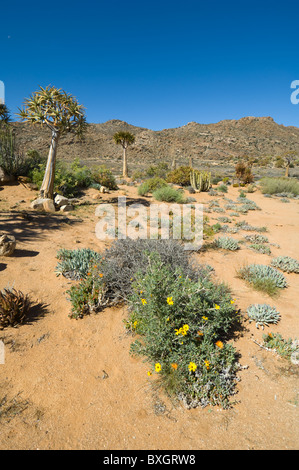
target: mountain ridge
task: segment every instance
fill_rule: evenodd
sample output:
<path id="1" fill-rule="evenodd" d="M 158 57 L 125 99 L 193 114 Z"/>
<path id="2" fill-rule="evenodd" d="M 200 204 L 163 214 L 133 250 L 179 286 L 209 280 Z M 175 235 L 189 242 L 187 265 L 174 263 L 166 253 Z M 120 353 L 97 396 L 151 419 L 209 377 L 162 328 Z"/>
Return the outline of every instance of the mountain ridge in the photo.
<path id="1" fill-rule="evenodd" d="M 222 120 L 217 123 L 203 124 L 192 121 L 180 127 L 160 130 L 153 130 L 133 125 L 118 119 L 112 119 L 102 123 L 89 123 L 83 144 L 78 142 L 73 134 L 67 134 L 61 137 L 58 149 L 58 157 L 67 160 L 71 160 L 76 157 L 87 164 L 102 163 L 114 163 L 118 167 L 122 158 L 122 149 L 113 142 L 113 134 L 123 129 L 135 134 L 135 142 L 128 150 L 128 156 L 131 169 L 135 166 L 146 166 L 160 160 L 170 162 L 174 159 L 180 164 L 188 164 L 190 156 L 195 166 L 209 161 L 220 162 L 226 162 L 245 155 L 259 159 L 266 157 L 274 158 L 288 151 L 294 151 L 299 153 L 299 128 L 276 123 L 271 116 L 246 116 L 237 120 L 233 119 Z M 20 147 L 24 152 L 30 149 L 38 150 L 42 155 L 47 155 L 51 137 L 48 129 L 40 126 L 33 126 L 27 123 L 14 122 L 13 125 Z"/>

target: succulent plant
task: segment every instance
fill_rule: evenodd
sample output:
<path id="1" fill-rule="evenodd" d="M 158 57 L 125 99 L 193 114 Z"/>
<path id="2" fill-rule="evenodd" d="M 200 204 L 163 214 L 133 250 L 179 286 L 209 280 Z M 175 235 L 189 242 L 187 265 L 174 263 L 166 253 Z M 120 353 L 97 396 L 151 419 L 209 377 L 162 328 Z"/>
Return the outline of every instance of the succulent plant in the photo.
<path id="1" fill-rule="evenodd" d="M 287 256 L 279 256 L 271 260 L 271 266 L 273 266 L 280 269 L 285 272 L 290 273 L 299 273 L 299 263 L 297 260 Z"/>
<path id="2" fill-rule="evenodd" d="M 0 328 L 4 328 L 8 326 L 15 326 L 24 323 L 28 315 L 29 310 L 31 306 L 31 302 L 28 295 L 24 295 L 21 291 L 17 291 L 16 289 L 5 288 L 4 291 L 0 291 Z"/>
<path id="3" fill-rule="evenodd" d="M 278 311 L 273 307 L 267 304 L 252 304 L 247 309 L 247 314 L 249 318 L 249 322 L 256 321 L 256 326 L 258 329 L 260 325 L 262 329 L 272 323 L 276 324 L 280 319 L 280 315 Z"/>
<path id="4" fill-rule="evenodd" d="M 267 280 L 271 280 L 275 286 L 275 287 L 279 288 L 283 288 L 287 287 L 287 282 L 283 274 L 274 268 L 270 266 L 264 265 L 252 264 L 240 270 L 241 277 L 248 281 L 248 282 L 252 282 L 257 280 L 261 280 L 263 281 Z"/>
<path id="5" fill-rule="evenodd" d="M 56 267 L 56 274 L 59 275 L 61 274 L 67 278 L 75 280 L 78 280 L 86 277 L 91 262 L 95 263 L 100 259 L 100 255 L 94 251 L 88 248 L 86 248 L 73 250 L 63 249 L 58 250 L 57 257 L 60 261 Z"/>
<path id="6" fill-rule="evenodd" d="M 237 240 L 234 239 L 230 237 L 219 237 L 215 242 L 216 246 L 220 248 L 232 251 L 235 251 L 239 249 L 240 248 Z"/>
<path id="7" fill-rule="evenodd" d="M 259 253 L 266 254 L 270 255 L 271 253 L 271 249 L 267 245 L 260 243 L 254 243 L 249 246 L 249 248 Z"/>
<path id="8" fill-rule="evenodd" d="M 246 235 L 245 238 L 248 242 L 255 243 L 268 243 L 268 238 L 262 235 L 257 234 L 253 234 L 251 235 Z"/>
<path id="9" fill-rule="evenodd" d="M 203 171 L 201 172 L 197 170 L 192 169 L 190 175 L 190 181 L 191 185 L 195 191 L 202 192 L 208 192 L 211 187 L 211 174 L 212 173 Z"/>

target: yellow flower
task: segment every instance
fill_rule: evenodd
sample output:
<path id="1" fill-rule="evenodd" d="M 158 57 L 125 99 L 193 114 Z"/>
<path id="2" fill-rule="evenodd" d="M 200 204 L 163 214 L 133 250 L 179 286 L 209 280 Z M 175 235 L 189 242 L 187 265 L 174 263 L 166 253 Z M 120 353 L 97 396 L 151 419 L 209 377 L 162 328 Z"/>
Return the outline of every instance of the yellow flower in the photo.
<path id="1" fill-rule="evenodd" d="M 147 373 L 148 376 L 151 376 L 152 374 L 151 370 L 150 372 L 149 370 Z"/>
<path id="2" fill-rule="evenodd" d="M 173 302 L 172 297 L 168 297 L 167 299 L 167 303 L 170 305 L 173 305 Z"/>
<path id="3" fill-rule="evenodd" d="M 200 330 L 197 332 L 198 336 L 203 336 L 203 332 L 201 332 Z"/>
<path id="4" fill-rule="evenodd" d="M 175 334 L 178 335 L 181 333 L 181 328 L 179 329 L 175 329 Z"/>
<path id="5" fill-rule="evenodd" d="M 155 370 L 156 372 L 160 372 L 161 370 L 161 364 L 160 363 L 156 363 L 155 366 Z"/>
<path id="6" fill-rule="evenodd" d="M 220 306 L 216 304 L 215 303 L 215 307 L 213 307 L 217 310 L 221 309 L 220 308 Z"/>
<path id="7" fill-rule="evenodd" d="M 136 328 L 138 323 L 137 319 L 133 324 L 134 328 Z"/>
<path id="8" fill-rule="evenodd" d="M 186 331 L 190 330 L 189 329 L 189 327 L 186 323 L 185 325 L 183 325 L 182 329 Z"/>
<path id="9" fill-rule="evenodd" d="M 210 364 L 208 360 L 203 361 L 205 362 L 206 369 L 209 370 L 210 366 Z"/>
<path id="10" fill-rule="evenodd" d="M 221 350 L 223 347 L 223 342 L 219 340 L 220 341 L 218 341 L 215 343 L 217 347 L 219 347 Z"/>
<path id="11" fill-rule="evenodd" d="M 230 303 L 233 304 L 235 303 L 235 300 L 231 300 Z"/>
<path id="12" fill-rule="evenodd" d="M 147 304 L 147 303 L 146 299 L 141 299 L 143 305 Z"/>
<path id="13" fill-rule="evenodd" d="M 169 316 L 166 320 L 166 321 L 170 321 L 170 320 Z"/>
<path id="14" fill-rule="evenodd" d="M 207 321 L 209 319 L 205 316 L 204 316 L 201 318 L 205 321 Z"/>
<path id="15" fill-rule="evenodd" d="M 194 362 L 190 362 L 188 367 L 189 371 L 195 372 L 196 368 L 197 370 L 197 366 Z"/>
<path id="16" fill-rule="evenodd" d="M 174 370 L 176 370 L 178 366 L 176 363 L 172 363 L 171 366 Z"/>

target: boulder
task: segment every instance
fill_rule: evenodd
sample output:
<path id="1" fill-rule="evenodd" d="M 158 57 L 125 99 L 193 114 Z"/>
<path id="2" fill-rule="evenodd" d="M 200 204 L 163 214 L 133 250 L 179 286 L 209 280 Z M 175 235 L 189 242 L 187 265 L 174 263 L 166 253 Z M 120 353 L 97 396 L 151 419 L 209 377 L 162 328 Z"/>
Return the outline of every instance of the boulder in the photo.
<path id="1" fill-rule="evenodd" d="M 61 207 L 69 204 L 69 199 L 64 196 L 57 194 L 56 194 L 54 198 L 54 203 L 57 208 L 61 208 Z"/>
<path id="2" fill-rule="evenodd" d="M 2 185 L 9 184 L 15 181 L 15 177 L 13 176 L 7 175 L 3 169 L 3 168 L 0 167 L 0 184 Z"/>
<path id="3" fill-rule="evenodd" d="M 31 202 L 31 208 L 37 210 L 42 210 L 48 212 L 55 212 L 55 207 L 54 202 L 52 199 L 46 198 L 39 198 Z"/>
<path id="4" fill-rule="evenodd" d="M 1 236 L 0 237 L 0 256 L 11 256 L 14 251 L 16 247 L 16 240 L 14 236 L 10 235 L 3 235 Z"/>

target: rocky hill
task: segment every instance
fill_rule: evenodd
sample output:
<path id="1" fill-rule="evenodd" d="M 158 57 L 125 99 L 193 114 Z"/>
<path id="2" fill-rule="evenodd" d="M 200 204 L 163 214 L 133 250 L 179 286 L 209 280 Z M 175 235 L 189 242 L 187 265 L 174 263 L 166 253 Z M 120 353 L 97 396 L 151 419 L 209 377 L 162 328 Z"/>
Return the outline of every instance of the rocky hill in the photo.
<path id="1" fill-rule="evenodd" d="M 245 117 L 239 120 L 224 120 L 214 124 L 202 124 L 191 122 L 181 127 L 156 131 L 134 126 L 119 120 L 112 120 L 99 124 L 89 124 L 84 144 L 79 142 L 70 134 L 62 137 L 58 148 L 58 157 L 67 160 L 77 157 L 82 161 L 89 165 L 104 163 L 108 166 L 120 170 L 122 157 L 122 149 L 113 142 L 113 134 L 123 129 L 129 131 L 135 135 L 137 142 L 128 149 L 129 164 L 130 168 L 141 168 L 157 161 L 166 161 L 170 163 L 175 157 L 178 164 L 187 164 L 191 156 L 195 167 L 212 162 L 217 163 L 227 163 L 233 158 L 246 155 L 261 159 L 268 156 L 274 157 L 290 150 L 299 152 L 299 128 L 291 126 L 287 127 L 276 123 L 271 117 Z M 50 140 L 50 135 L 48 129 L 23 123 L 13 123 L 19 144 L 23 150 L 35 149 L 47 156 Z"/>

